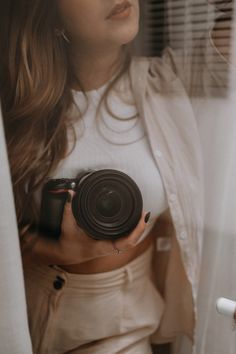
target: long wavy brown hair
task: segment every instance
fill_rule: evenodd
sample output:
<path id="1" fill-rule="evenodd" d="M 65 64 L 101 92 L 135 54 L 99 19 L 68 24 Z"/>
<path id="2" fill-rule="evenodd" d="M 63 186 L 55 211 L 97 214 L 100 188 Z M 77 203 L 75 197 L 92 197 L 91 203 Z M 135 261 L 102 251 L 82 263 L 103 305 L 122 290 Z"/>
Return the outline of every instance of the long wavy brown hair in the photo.
<path id="1" fill-rule="evenodd" d="M 36 212 L 34 198 L 34 193 L 49 173 L 54 170 L 60 161 L 68 152 L 67 130 L 72 126 L 68 113 L 73 101 L 70 85 L 73 74 L 68 53 L 68 43 L 60 36 L 54 34 L 60 23 L 57 7 L 56 0 L 8 0 L 1 6 L 0 25 L 0 95 L 9 157 L 18 223 L 21 228 L 26 224 L 33 224 L 36 219 Z M 128 68 L 128 60 L 123 68 L 122 73 Z M 121 71 L 115 81 L 122 75 Z"/>

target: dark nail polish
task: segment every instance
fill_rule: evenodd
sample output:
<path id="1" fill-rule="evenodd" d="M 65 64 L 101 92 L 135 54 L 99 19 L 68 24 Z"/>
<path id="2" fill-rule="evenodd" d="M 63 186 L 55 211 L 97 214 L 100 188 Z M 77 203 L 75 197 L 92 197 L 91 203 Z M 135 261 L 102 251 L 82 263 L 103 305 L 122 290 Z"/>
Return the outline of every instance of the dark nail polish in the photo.
<path id="1" fill-rule="evenodd" d="M 68 192 L 67 198 L 67 202 L 70 203 L 71 203 L 72 198 L 70 193 Z"/>
<path id="2" fill-rule="evenodd" d="M 146 222 L 144 223 L 148 223 L 148 222 L 150 218 L 151 212 L 148 212 L 145 217 L 144 221 Z"/>

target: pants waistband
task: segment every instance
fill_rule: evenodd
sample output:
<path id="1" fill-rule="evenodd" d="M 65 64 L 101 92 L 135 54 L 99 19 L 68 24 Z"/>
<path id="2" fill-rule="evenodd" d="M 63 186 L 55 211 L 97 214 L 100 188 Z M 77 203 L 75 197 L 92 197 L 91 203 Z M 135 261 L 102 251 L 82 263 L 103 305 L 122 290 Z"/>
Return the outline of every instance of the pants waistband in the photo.
<path id="1" fill-rule="evenodd" d="M 34 278 L 44 287 L 48 287 L 52 288 L 52 284 L 58 277 L 62 279 L 63 285 L 67 288 L 79 289 L 84 290 L 95 289 L 99 290 L 117 287 L 118 288 L 124 284 L 131 283 L 145 275 L 150 275 L 153 250 L 153 245 L 151 245 L 145 252 L 126 265 L 115 270 L 102 273 L 90 274 L 75 274 L 69 273 L 57 266 L 47 266 L 35 265 L 26 271 L 25 274 L 26 278 Z"/>

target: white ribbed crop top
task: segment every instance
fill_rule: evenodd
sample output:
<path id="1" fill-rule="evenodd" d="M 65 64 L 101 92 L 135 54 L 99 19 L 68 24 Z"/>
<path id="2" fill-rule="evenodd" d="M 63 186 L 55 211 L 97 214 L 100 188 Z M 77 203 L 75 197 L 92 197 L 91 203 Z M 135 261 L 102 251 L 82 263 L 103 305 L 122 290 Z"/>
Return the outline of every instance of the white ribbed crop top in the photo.
<path id="1" fill-rule="evenodd" d="M 108 104 L 112 111 L 119 119 L 115 118 L 102 106 L 101 111 L 96 118 L 96 110 L 101 97 L 106 88 L 107 84 L 98 89 L 87 92 L 88 102 L 88 107 L 86 111 L 87 102 L 82 92 L 73 91 L 74 100 L 79 109 L 85 112 L 82 117 L 75 124 L 75 130 L 77 137 L 77 141 L 75 147 L 69 156 L 62 160 L 52 178 L 75 178 L 80 171 L 85 170 L 114 169 L 124 172 L 129 175 L 137 184 L 142 194 L 144 210 L 151 213 L 151 217 L 147 227 L 141 239 L 145 237 L 152 227 L 156 219 L 168 206 L 162 180 L 158 169 L 152 155 L 142 118 L 138 115 L 132 95 L 128 78 L 123 77 L 116 89 L 109 95 Z"/>

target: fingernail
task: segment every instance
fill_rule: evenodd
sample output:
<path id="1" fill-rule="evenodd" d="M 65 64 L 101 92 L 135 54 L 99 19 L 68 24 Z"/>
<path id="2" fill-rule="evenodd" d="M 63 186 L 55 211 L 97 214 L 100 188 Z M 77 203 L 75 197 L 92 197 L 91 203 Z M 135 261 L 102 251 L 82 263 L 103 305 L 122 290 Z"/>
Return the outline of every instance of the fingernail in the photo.
<path id="1" fill-rule="evenodd" d="M 144 223 L 148 223 L 148 222 L 150 218 L 151 212 L 148 212 L 145 217 L 144 221 L 146 222 Z"/>
<path id="2" fill-rule="evenodd" d="M 70 193 L 68 191 L 67 199 L 67 203 L 71 203 L 72 197 Z"/>

